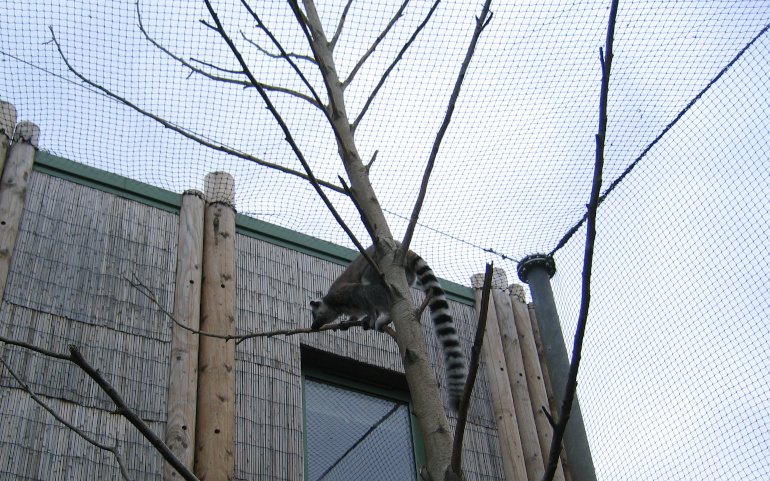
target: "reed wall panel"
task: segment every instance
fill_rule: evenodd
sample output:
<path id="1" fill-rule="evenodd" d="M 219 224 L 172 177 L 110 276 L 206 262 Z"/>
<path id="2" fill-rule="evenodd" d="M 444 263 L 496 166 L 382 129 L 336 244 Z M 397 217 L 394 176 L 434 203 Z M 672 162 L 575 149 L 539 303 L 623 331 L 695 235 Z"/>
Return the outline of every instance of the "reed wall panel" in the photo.
<path id="1" fill-rule="evenodd" d="M 57 421 L 21 389 L 0 389 L 0 417 L 3 421 L 0 425 L 0 479 L 48 481 L 98 479 L 122 479 L 117 464 L 111 454 L 94 447 Z M 120 452 L 131 478 L 139 480 L 162 480 L 162 458 L 146 440 L 123 417 L 104 410 L 91 408 L 58 399 L 43 397 L 44 402 L 61 416 L 99 442 L 113 446 L 117 440 Z M 164 423 L 148 422 L 149 427 L 157 434 L 162 435 Z"/>
<path id="2" fill-rule="evenodd" d="M 170 310 L 172 306 L 176 259 L 178 216 L 162 210 L 34 171 L 29 185 L 23 216 L 4 299 L 9 302 L 56 315 L 132 334 L 168 341 L 170 337 L 167 320 L 155 305 L 130 286 L 128 281 L 134 273 L 153 291 L 161 305 Z"/>
<path id="3" fill-rule="evenodd" d="M 301 360 L 300 344 L 367 364 L 403 373 L 400 356 L 395 342 L 385 334 L 352 328 L 347 331 L 304 334 L 250 339 L 238 345 L 236 352 L 237 371 L 236 396 L 236 477 L 244 479 L 300 479 L 303 465 Z M 238 235 L 236 241 L 238 277 L 237 284 L 238 334 L 309 327 L 311 323 L 310 301 L 325 294 L 329 286 L 345 268 L 339 265 L 245 236 Z M 503 479 L 495 416 L 491 406 L 488 382 L 483 362 L 474 392 L 464 450 L 469 480 Z M 474 307 L 451 301 L 450 305 L 465 351 L 469 355 L 477 321 Z M 441 383 L 444 379 L 443 357 L 427 311 L 421 320 L 433 365 Z M 416 288 L 413 292 L 416 306 L 422 302 L 424 294 Z M 455 419 L 449 419 L 453 430 Z M 446 406 L 446 393 L 442 390 Z"/>
<path id="4" fill-rule="evenodd" d="M 178 215 L 51 176 L 33 172 L 4 300 L 0 304 L 0 334 L 55 351 L 66 352 L 69 344 L 78 346 L 86 358 L 115 386 L 127 403 L 162 436 L 165 429 L 171 331 L 169 322 L 159 308 L 129 285 L 128 279 L 135 273 L 151 290 L 165 309 L 172 309 L 175 277 Z M 301 345 L 397 372 L 404 372 L 395 342 L 386 335 L 354 328 L 349 331 L 249 339 L 236 347 L 235 475 L 237 479 L 301 480 L 304 467 Z M 309 327 L 311 320 L 309 302 L 323 295 L 344 267 L 240 234 L 236 236 L 236 312 L 238 333 Z M 62 426 L 23 393 L 5 371 L 0 380 L 0 479 L 119 479 L 115 461 Z M 0 346 L 0 353 L 13 369 L 59 413 L 109 445 L 117 439 L 134 479 L 162 479 L 162 461 L 149 444 L 122 417 L 112 414 L 113 403 L 72 363 L 51 359 L 11 346 Z M 502 479 L 499 444 L 486 373 L 482 364 L 470 413 L 464 453 L 468 479 Z M 449 302 L 467 354 L 470 350 L 477 320 L 472 306 Z M 421 319 L 438 380 L 444 382 L 443 358 L 427 312 Z M 413 290 L 416 305 L 424 299 L 422 291 Z"/>

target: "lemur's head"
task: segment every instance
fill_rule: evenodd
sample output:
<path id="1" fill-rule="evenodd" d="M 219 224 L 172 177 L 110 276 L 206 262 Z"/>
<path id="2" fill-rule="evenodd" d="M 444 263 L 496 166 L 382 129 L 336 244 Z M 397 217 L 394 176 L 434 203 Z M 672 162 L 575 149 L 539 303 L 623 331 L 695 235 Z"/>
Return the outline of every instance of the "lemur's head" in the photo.
<path id="1" fill-rule="evenodd" d="M 328 324 L 335 320 L 342 313 L 332 308 L 322 299 L 318 299 L 310 302 L 312 312 L 313 322 L 311 326 L 311 330 L 319 330 L 323 325 Z"/>

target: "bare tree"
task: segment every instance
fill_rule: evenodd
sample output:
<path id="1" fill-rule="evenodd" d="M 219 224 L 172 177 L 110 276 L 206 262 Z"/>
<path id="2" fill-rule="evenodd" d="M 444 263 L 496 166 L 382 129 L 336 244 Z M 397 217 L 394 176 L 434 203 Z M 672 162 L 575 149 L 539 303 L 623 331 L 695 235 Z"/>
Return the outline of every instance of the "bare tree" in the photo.
<path id="1" fill-rule="evenodd" d="M 216 32 L 238 62 L 240 69 L 225 69 L 201 60 L 184 60 L 152 38 L 142 22 L 140 7 L 137 2 L 137 16 L 140 30 L 151 43 L 192 73 L 202 75 L 210 80 L 255 88 L 282 131 L 304 170 L 299 172 L 223 146 L 192 133 L 140 107 L 129 100 L 81 74 L 69 61 L 52 28 L 52 40 L 69 70 L 82 81 L 165 126 L 205 146 L 308 180 L 352 241 L 384 281 L 389 296 L 391 315 L 396 329 L 393 334 L 399 348 L 416 414 L 420 421 L 428 461 L 422 476 L 433 481 L 462 479 L 458 456 L 451 464 L 453 441 L 426 345 L 419 322 L 419 310 L 414 304 L 403 271 L 408 250 L 426 193 L 431 173 L 480 35 L 491 19 L 490 0 L 486 0 L 476 20 L 476 25 L 452 92 L 448 96 L 448 104 L 444 120 L 438 131 L 426 166 L 417 200 L 405 235 L 399 248 L 390 229 L 369 178 L 369 168 L 373 159 L 366 166 L 360 157 L 353 134 L 386 80 L 436 11 L 440 0 L 436 1 L 372 89 L 363 106 L 352 122 L 345 103 L 345 90 L 355 79 L 357 73 L 403 15 L 410 0 L 405 0 L 386 26 L 357 62 L 345 79 L 340 78 L 335 62 L 334 49 L 343 32 L 352 0 L 348 0 L 332 34 L 328 37 L 313 0 L 288 0 L 289 7 L 313 55 L 289 53 L 246 0 L 241 0 L 243 11 L 270 40 L 271 46 L 260 45 L 239 31 L 242 38 L 264 55 L 287 62 L 309 93 L 261 82 L 234 41 L 236 35 L 220 19 L 218 13 L 208 0 L 204 0 L 211 18 L 201 23 Z M 341 179 L 342 187 L 317 178 L 269 95 L 289 95 L 303 100 L 321 110 L 333 130 L 339 154 L 350 184 Z M 366 254 L 365 248 L 342 219 L 324 192 L 324 188 L 347 194 L 356 207 L 376 249 L 378 264 Z M 327 99 L 325 103 L 305 72 L 308 68 L 317 70 Z"/>

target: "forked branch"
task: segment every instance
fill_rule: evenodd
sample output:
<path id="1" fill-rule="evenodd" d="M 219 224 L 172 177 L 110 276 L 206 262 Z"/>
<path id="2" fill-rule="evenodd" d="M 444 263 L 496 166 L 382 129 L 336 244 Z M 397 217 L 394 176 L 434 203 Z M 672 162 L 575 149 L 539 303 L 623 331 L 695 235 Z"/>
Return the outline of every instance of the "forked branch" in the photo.
<path id="1" fill-rule="evenodd" d="M 72 424 L 58 414 L 54 409 L 49 406 L 38 396 L 32 391 L 29 387 L 13 370 L 1 356 L 0 362 L 10 374 L 15 379 L 17 383 L 30 397 L 34 401 L 53 416 L 59 422 L 90 444 L 101 450 L 112 453 L 118 465 L 122 477 L 127 481 L 131 480 L 122 457 L 118 450 L 118 445 L 110 446 L 98 442 L 76 426 Z"/>
<path id="2" fill-rule="evenodd" d="M 37 347 L 28 343 L 0 336 L 0 342 L 21 347 L 46 356 L 71 362 L 81 368 L 102 390 L 112 400 L 116 407 L 115 413 L 122 415 L 152 444 L 165 460 L 187 481 L 199 481 L 197 477 L 176 457 L 170 449 L 124 401 L 116 390 L 100 373 L 88 363 L 77 348 L 73 345 L 69 345 L 69 354 L 60 353 Z"/>
<path id="3" fill-rule="evenodd" d="M 375 50 L 398 20 L 402 17 L 404 11 L 410 0 L 404 0 L 404 1 L 399 9 L 382 32 L 378 36 L 364 55 L 359 60 L 351 71 L 347 78 L 342 83 L 343 90 L 351 83 L 358 71 Z"/>
<path id="4" fill-rule="evenodd" d="M 114 93 L 103 86 L 85 77 L 70 64 L 63 51 L 56 37 L 52 26 L 48 26 L 52 36 L 52 40 L 65 64 L 70 71 L 83 82 L 97 89 L 106 95 L 131 108 L 141 114 L 157 122 L 167 128 L 182 135 L 187 138 L 213 150 L 221 152 L 304 179 L 309 180 L 309 176 L 305 173 L 290 169 L 281 165 L 265 161 L 256 157 L 219 144 L 191 132 L 137 106 L 125 98 Z M 340 193 L 345 194 L 344 188 L 323 180 L 314 179 L 316 183 Z M 256 87 L 263 90 L 261 86 Z"/>
<path id="5" fill-rule="evenodd" d="M 437 8 L 441 0 L 436 0 L 429 11 L 425 18 L 415 30 L 411 37 L 404 45 L 396 57 L 383 74 L 375 87 L 370 94 L 358 115 L 351 125 L 351 131 L 354 133 L 357 127 L 367 111 L 380 89 L 384 84 L 389 75 L 396 66 L 411 45 L 428 22 Z"/>
<path id="6" fill-rule="evenodd" d="M 425 197 L 429 180 L 441 143 L 450 123 L 455 106 L 461 90 L 462 84 L 475 51 L 476 46 L 482 32 L 492 18 L 489 8 L 492 0 L 486 0 L 482 8 L 481 14 L 476 19 L 476 26 L 455 84 L 444 119 L 437 133 L 422 180 L 419 193 L 401 246 L 397 257 L 406 255 L 414 232 Z"/>
<path id="7" fill-rule="evenodd" d="M 564 435 L 569 420 L 576 391 L 578 373 L 590 302 L 590 289 L 592 264 L 596 234 L 596 215 L 600 197 L 604 159 L 604 150 L 607 127 L 607 111 L 611 66 L 613 58 L 613 44 L 615 25 L 619 0 L 613 0 L 611 6 L 606 39 L 606 48 L 601 57 L 602 79 L 600 98 L 599 128 L 596 138 L 596 157 L 593 181 L 588 209 L 580 311 L 574 341 L 572 358 L 569 369 L 567 383 L 558 421 L 555 428 L 542 481 L 551 481 L 557 468 Z"/>
<path id="8" fill-rule="evenodd" d="M 204 0 L 210 14 L 216 25 L 215 29 L 226 43 L 238 61 L 247 77 L 251 80 L 263 101 L 285 134 L 285 139 L 290 145 L 296 156 L 307 173 L 307 177 L 338 223 L 358 249 L 361 254 L 378 274 L 382 275 L 376 263 L 366 251 L 336 210 L 331 202 L 321 188 L 303 154 L 294 139 L 289 128 L 263 88 L 259 84 L 242 55 L 226 32 L 216 12 L 211 5 L 210 0 Z M 253 14 L 247 3 L 242 1 L 243 5 Z M 291 60 L 286 59 L 293 64 Z"/>
<path id="9" fill-rule="evenodd" d="M 471 397 L 477 376 L 486 328 L 493 273 L 493 264 L 489 263 L 486 267 L 482 291 L 479 319 L 472 349 L 468 374 L 458 409 L 458 419 L 455 431 L 455 437 L 453 442 L 451 462 L 452 470 L 458 474 L 462 472 L 462 449 L 467 418 Z"/>

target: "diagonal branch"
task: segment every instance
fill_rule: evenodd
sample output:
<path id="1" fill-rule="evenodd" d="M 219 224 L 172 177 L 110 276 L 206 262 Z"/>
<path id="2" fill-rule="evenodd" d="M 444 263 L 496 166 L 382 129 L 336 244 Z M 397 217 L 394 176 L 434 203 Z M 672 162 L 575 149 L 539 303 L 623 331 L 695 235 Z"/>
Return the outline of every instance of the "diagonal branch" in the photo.
<path id="1" fill-rule="evenodd" d="M 280 59 L 284 58 L 284 54 L 275 54 L 270 52 L 262 47 L 257 43 L 253 40 L 247 37 L 243 32 L 239 30 L 239 32 L 245 41 L 253 46 L 259 51 L 268 57 L 276 59 Z M 307 61 L 317 65 L 317 63 L 314 58 L 308 56 L 295 53 L 287 53 L 288 56 L 294 58 Z"/>
<path id="2" fill-rule="evenodd" d="M 101 85 L 90 80 L 78 72 L 68 61 L 54 33 L 53 27 L 49 26 L 52 36 L 52 40 L 56 46 L 62 59 L 69 70 L 82 81 L 143 115 L 156 121 L 165 127 L 182 135 L 187 138 L 213 150 L 219 151 L 267 167 L 308 180 L 309 176 L 304 173 L 290 169 L 281 165 L 265 161 L 253 156 L 208 140 L 172 123 L 137 106 L 125 98 L 118 95 L 107 89 Z M 315 179 L 315 182 L 337 192 L 345 194 L 344 189 L 329 182 Z M 263 87 L 259 86 L 258 89 Z"/>
<path id="3" fill-rule="evenodd" d="M 372 91 L 359 114 L 351 125 L 351 132 L 354 133 L 358 125 L 370 106 L 380 89 L 384 84 L 391 71 L 392 71 L 408 49 L 428 22 L 437 8 L 441 0 L 436 0 L 423 21 L 417 28 L 410 38 L 403 47 L 389 67 L 386 70 L 381 77 L 378 83 Z"/>
<path id="4" fill-rule="evenodd" d="M 343 28 L 346 17 L 351 6 L 353 0 L 348 0 L 344 8 L 341 16 L 336 30 L 329 44 L 329 48 L 332 52 L 335 47 L 340 35 Z"/>
<path id="5" fill-rule="evenodd" d="M 600 98 L 600 107 L 599 130 L 596 136 L 596 160 L 590 200 L 588 207 L 586 240 L 582 281 L 581 302 L 572 355 L 564 397 L 559 415 L 559 420 L 555 428 L 542 481 L 551 481 L 556 471 L 562 446 L 562 442 L 569 419 L 576 391 L 578 373 L 590 302 L 590 289 L 592 264 L 596 234 L 596 216 L 600 197 L 607 125 L 607 109 L 611 66 L 613 58 L 613 40 L 619 0 L 613 0 L 611 6 L 606 39 L 606 55 L 601 56 L 602 80 Z"/>
<path id="6" fill-rule="evenodd" d="M 1 356 L 0 362 L 6 369 L 24 391 L 39 405 L 48 412 L 58 421 L 86 441 L 99 449 L 112 453 L 117 463 L 122 476 L 126 481 L 130 481 L 130 477 L 126 468 L 122 457 L 118 450 L 118 445 L 110 446 L 100 443 L 88 435 L 83 431 L 60 416 L 54 409 L 49 406 L 38 396 L 32 391 L 26 383 L 19 378 L 19 377 L 6 362 Z"/>
<path id="7" fill-rule="evenodd" d="M 451 121 L 452 115 L 466 74 L 474 53 L 478 41 L 482 32 L 493 16 L 489 10 L 491 0 L 485 0 L 480 16 L 476 17 L 476 26 L 455 84 L 443 122 L 438 131 L 424 174 L 417 200 L 412 213 L 398 256 L 406 256 L 425 197 L 430 176 L 443 138 Z"/>
<path id="8" fill-rule="evenodd" d="M 251 80 L 268 109 L 280 126 L 285 135 L 287 141 L 290 145 L 307 173 L 307 177 L 338 223 L 356 246 L 361 254 L 379 275 L 382 275 L 376 263 L 367 252 L 333 206 L 331 202 L 321 188 L 304 156 L 292 136 L 289 128 L 275 107 L 264 89 L 259 85 L 245 60 L 233 42 L 226 33 L 216 12 L 211 5 L 210 0 L 204 0 L 206 5 L 219 33 L 241 65 L 247 77 Z M 247 4 L 243 1 L 244 6 L 251 12 Z"/>
<path id="9" fill-rule="evenodd" d="M 139 2 L 136 5 L 137 18 L 140 30 L 148 41 L 167 55 L 192 71 L 201 75 L 211 80 L 238 85 L 245 87 L 253 87 L 253 82 L 214 75 L 193 65 L 189 62 L 173 53 L 151 37 L 145 29 L 142 21 Z M 294 96 L 306 101 L 317 108 L 322 109 L 322 104 L 310 97 L 299 92 L 287 88 L 260 83 L 261 86 L 266 90 L 284 93 Z M 244 75 L 244 71 L 239 71 L 224 69 L 196 59 L 190 59 L 193 61 L 217 70 L 240 75 Z"/>
<path id="10" fill-rule="evenodd" d="M 458 417 L 452 451 L 451 463 L 452 469 L 455 473 L 461 473 L 462 461 L 462 449 L 467 416 L 470 405 L 470 400 L 477 376 L 480 361 L 480 357 L 484 339 L 486 328 L 493 273 L 493 264 L 489 263 L 486 267 L 485 276 L 483 284 L 479 318 L 476 332 L 472 349 L 469 370 L 465 386 L 461 398 L 458 411 Z"/>
<path id="11" fill-rule="evenodd" d="M 70 355 L 47 350 L 24 342 L 11 339 L 0 336 L 0 342 L 7 344 L 19 346 L 46 356 L 71 362 L 75 364 L 94 380 L 97 384 L 111 399 L 116 406 L 115 412 L 121 415 L 137 428 L 140 432 L 156 449 L 167 462 L 187 481 L 199 481 L 173 453 L 170 449 L 123 400 L 119 394 L 111 384 L 103 378 L 101 374 L 88 363 L 77 348 L 73 344 L 69 346 Z"/>
<path id="12" fill-rule="evenodd" d="M 340 330 L 346 330 L 352 327 L 359 327 L 364 324 L 360 321 L 342 321 L 336 324 L 328 324 L 315 331 L 309 328 L 287 329 L 283 329 L 264 332 L 255 332 L 239 335 L 224 335 L 212 333 L 192 328 L 176 319 L 173 314 L 161 305 L 150 288 L 141 281 L 136 274 L 132 274 L 135 281 L 125 280 L 140 293 L 153 303 L 158 309 L 176 325 L 182 329 L 197 335 L 214 338 L 222 339 L 226 341 L 235 340 L 236 345 L 248 339 L 259 337 L 274 337 L 280 335 L 312 334 L 317 332 L 331 330 L 335 331 Z"/>
<path id="13" fill-rule="evenodd" d="M 402 17 L 404 11 L 410 0 L 404 0 L 401 6 L 383 31 L 381 32 L 367 51 L 359 60 L 351 71 L 347 78 L 342 83 L 343 90 L 351 83 L 358 71 L 378 46 L 398 20 Z"/>

